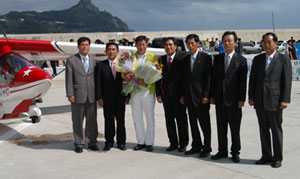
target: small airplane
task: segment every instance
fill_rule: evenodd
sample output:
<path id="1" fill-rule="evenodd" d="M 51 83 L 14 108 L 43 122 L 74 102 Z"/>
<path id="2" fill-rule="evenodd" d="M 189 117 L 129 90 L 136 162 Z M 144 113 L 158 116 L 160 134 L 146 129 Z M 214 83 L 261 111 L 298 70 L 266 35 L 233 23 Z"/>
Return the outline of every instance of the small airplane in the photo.
<path id="1" fill-rule="evenodd" d="M 22 113 L 28 112 L 30 120 L 34 123 L 39 122 L 41 118 L 41 110 L 36 105 L 36 100 L 45 95 L 51 86 L 52 77 L 50 74 L 34 64 L 30 61 L 49 60 L 64 60 L 68 57 L 78 52 L 77 43 L 71 42 L 46 41 L 36 40 L 10 39 L 4 38 L 0 38 L 0 119 L 12 118 L 16 118 Z M 101 44 L 91 44 L 90 50 L 90 54 L 94 55 L 99 60 L 103 60 L 106 58 L 105 51 L 105 45 Z M 136 52 L 136 47 L 119 46 L 120 53 L 125 52 Z M 147 50 L 160 56 L 166 53 L 163 49 L 153 48 L 148 48 Z"/>

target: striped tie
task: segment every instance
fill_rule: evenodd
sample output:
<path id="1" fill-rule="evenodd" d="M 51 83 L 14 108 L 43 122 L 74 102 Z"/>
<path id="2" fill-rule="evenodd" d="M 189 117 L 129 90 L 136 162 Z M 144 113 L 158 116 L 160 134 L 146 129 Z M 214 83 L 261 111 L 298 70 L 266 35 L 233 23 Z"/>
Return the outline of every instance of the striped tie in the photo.
<path id="1" fill-rule="evenodd" d="M 225 57 L 225 72 L 227 72 L 229 65 L 230 60 L 229 62 L 230 59 L 230 56 L 226 54 Z"/>
<path id="2" fill-rule="evenodd" d="M 271 56 L 268 56 L 266 60 L 265 71 L 267 71 L 271 62 Z"/>
<path id="3" fill-rule="evenodd" d="M 85 57 L 83 57 L 83 63 L 86 74 L 88 71 L 88 67 L 87 58 Z"/>

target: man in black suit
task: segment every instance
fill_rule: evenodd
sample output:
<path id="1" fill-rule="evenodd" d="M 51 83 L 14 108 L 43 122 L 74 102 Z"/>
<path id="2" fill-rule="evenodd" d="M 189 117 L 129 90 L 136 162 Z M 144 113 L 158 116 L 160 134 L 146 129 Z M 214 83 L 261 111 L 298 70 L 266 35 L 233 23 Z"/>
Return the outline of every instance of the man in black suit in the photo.
<path id="1" fill-rule="evenodd" d="M 276 51 L 278 44 L 278 37 L 273 33 L 270 32 L 263 35 L 263 47 L 266 52 L 255 57 L 252 65 L 249 83 L 249 104 L 255 108 L 259 124 L 261 144 L 262 156 L 260 160 L 256 161 L 256 164 L 264 164 L 272 162 L 271 167 L 276 168 L 281 167 L 283 148 L 282 116 L 283 109 L 287 108 L 289 101 L 290 103 L 292 72 L 290 59 L 286 56 Z M 270 128 L 272 133 L 273 154 L 272 156 Z"/>
<path id="2" fill-rule="evenodd" d="M 156 82 L 156 94 L 158 103 L 164 102 L 163 103 L 165 114 L 167 132 L 170 144 L 166 151 L 172 151 L 178 149 L 179 152 L 185 152 L 186 148 L 188 144 L 188 127 L 186 111 L 186 106 L 181 104 L 179 100 L 181 95 L 180 94 L 181 83 L 182 69 L 182 53 L 176 52 L 177 48 L 177 42 L 174 37 L 163 38 L 166 55 L 159 58 L 159 63 L 163 65 L 162 73 L 163 77 L 162 79 Z M 176 124 L 178 130 L 178 134 L 177 136 Z"/>
<path id="3" fill-rule="evenodd" d="M 246 58 L 235 52 L 235 47 L 237 44 L 237 36 L 235 32 L 231 31 L 226 31 L 222 37 L 222 41 L 225 49 L 225 53 L 216 56 L 214 60 L 213 72 L 212 76 L 211 99 L 211 104 L 216 104 L 217 131 L 218 129 L 218 153 L 210 158 L 214 160 L 224 158 L 228 156 L 228 143 L 227 136 L 228 122 L 230 127 L 232 142 L 231 149 L 232 159 L 235 163 L 240 162 L 239 154 L 241 149 L 240 134 L 240 128 L 241 122 L 242 112 L 241 108 L 244 106 L 244 102 L 246 97 L 247 75 L 247 62 Z"/>
<path id="4" fill-rule="evenodd" d="M 115 118 L 117 123 L 117 142 L 119 150 L 126 150 L 125 141 L 126 141 L 125 120 L 124 122 L 125 112 L 125 97 L 121 94 L 122 88 L 122 84 L 123 80 L 120 73 L 115 71 L 114 66 L 114 61 L 118 55 L 119 49 L 117 44 L 113 43 L 108 43 L 106 46 L 106 54 L 109 58 L 107 60 L 99 62 L 96 68 L 96 97 L 99 105 L 103 107 L 105 122 L 105 139 L 106 141 L 104 146 L 103 151 L 109 151 L 113 146 L 114 142 L 115 130 Z M 129 101 L 129 99 L 126 99 L 127 104 Z"/>
<path id="5" fill-rule="evenodd" d="M 192 136 L 192 148 L 184 153 L 187 155 L 192 155 L 190 154 L 200 153 L 199 157 L 206 157 L 210 154 L 211 150 L 211 130 L 209 109 L 210 109 L 209 97 L 212 65 L 212 61 L 209 55 L 203 52 L 200 52 L 198 49 L 200 41 L 198 35 L 194 34 L 191 34 L 186 37 L 186 41 L 190 52 L 190 54 L 184 57 L 183 61 L 184 65 L 184 78 L 182 86 L 184 92 L 182 93 L 183 95 L 180 99 L 181 104 L 186 104 L 188 108 L 189 118 Z M 198 121 L 199 121 L 204 137 L 204 145 L 202 143 L 198 126 Z"/>

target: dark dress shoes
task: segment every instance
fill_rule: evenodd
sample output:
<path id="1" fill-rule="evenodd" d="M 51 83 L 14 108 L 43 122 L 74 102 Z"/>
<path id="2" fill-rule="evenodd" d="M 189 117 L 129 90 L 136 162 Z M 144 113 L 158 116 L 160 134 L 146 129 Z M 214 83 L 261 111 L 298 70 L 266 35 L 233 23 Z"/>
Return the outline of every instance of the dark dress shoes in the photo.
<path id="1" fill-rule="evenodd" d="M 99 151 L 99 147 L 98 149 L 97 145 L 92 145 L 87 148 L 91 149 L 93 151 Z"/>
<path id="2" fill-rule="evenodd" d="M 151 145 L 147 145 L 146 148 L 147 153 L 148 152 L 152 152 L 153 150 L 153 146 Z"/>
<path id="3" fill-rule="evenodd" d="M 118 145 L 118 148 L 123 151 L 127 150 L 126 146 L 124 145 L 126 144 L 122 144 Z"/>
<path id="4" fill-rule="evenodd" d="M 265 159 L 261 158 L 261 159 L 255 162 L 255 164 L 260 165 L 261 165 L 272 162 L 272 160 L 270 159 Z"/>
<path id="5" fill-rule="evenodd" d="M 137 144 L 137 146 L 132 149 L 136 151 L 139 150 L 141 150 L 147 147 L 146 146 L 145 144 L 141 145 L 143 144 Z"/>
<path id="6" fill-rule="evenodd" d="M 232 159 L 234 163 L 239 163 L 240 161 L 240 159 L 239 154 L 232 154 Z"/>
<path id="7" fill-rule="evenodd" d="M 108 151 L 112 148 L 113 144 L 105 144 L 105 147 L 104 145 L 103 151 Z"/>
<path id="8" fill-rule="evenodd" d="M 75 150 L 73 150 L 77 153 L 82 153 L 83 152 L 83 148 L 81 147 L 75 147 Z"/>
<path id="9" fill-rule="evenodd" d="M 201 151 L 201 149 L 191 148 L 190 150 L 185 152 L 185 155 L 190 155 L 198 153 L 202 152 Z"/>
<path id="10" fill-rule="evenodd" d="M 271 168 L 277 168 L 281 167 L 281 161 L 273 161 L 271 166 L 273 167 Z"/>
<path id="11" fill-rule="evenodd" d="M 179 149 L 178 147 L 178 152 L 185 152 L 186 151 L 186 147 L 180 147 Z"/>
<path id="12" fill-rule="evenodd" d="M 218 153 L 212 156 L 211 159 L 213 160 L 217 160 L 223 158 L 227 158 L 228 156 L 228 154 L 227 153 L 219 152 Z"/>
<path id="13" fill-rule="evenodd" d="M 168 151 L 173 151 L 179 148 L 177 146 L 173 146 L 171 145 L 165 150 Z"/>
<path id="14" fill-rule="evenodd" d="M 210 151 L 206 151 L 204 150 L 200 152 L 199 157 L 202 158 L 208 157 L 210 153 Z"/>

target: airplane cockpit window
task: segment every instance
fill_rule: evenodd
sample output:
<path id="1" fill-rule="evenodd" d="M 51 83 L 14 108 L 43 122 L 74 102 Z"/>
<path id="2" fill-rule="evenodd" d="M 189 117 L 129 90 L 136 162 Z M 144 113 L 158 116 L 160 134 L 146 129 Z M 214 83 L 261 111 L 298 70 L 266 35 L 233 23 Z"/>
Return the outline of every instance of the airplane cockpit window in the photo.
<path id="1" fill-rule="evenodd" d="M 16 74 L 20 69 L 21 69 L 27 66 L 33 65 L 32 64 L 21 58 L 13 54 L 8 54 L 10 55 L 7 55 L 6 59 L 11 68 L 13 69 Z"/>
<path id="2" fill-rule="evenodd" d="M 13 54 L 7 54 L 0 57 L 0 85 L 3 84 L 7 84 L 11 83 L 15 76 L 18 71 L 24 67 L 32 65 L 33 64 L 31 64 L 25 60 Z"/>
<path id="3" fill-rule="evenodd" d="M 0 61 L 0 84 L 7 84 L 11 83 L 11 82 L 13 79 L 15 75 L 15 74 L 11 69 L 7 62 L 5 62 L 7 61 L 1 58 Z"/>

